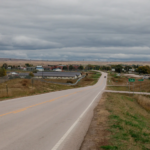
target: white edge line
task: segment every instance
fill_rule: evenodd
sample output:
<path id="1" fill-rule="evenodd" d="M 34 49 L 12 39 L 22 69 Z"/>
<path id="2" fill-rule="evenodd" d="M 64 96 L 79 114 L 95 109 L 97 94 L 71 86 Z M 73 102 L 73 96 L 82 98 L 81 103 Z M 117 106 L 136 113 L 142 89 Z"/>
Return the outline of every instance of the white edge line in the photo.
<path id="1" fill-rule="evenodd" d="M 100 93 L 102 93 L 102 92 L 105 88 L 106 84 L 103 89 L 101 89 L 103 90 L 99 92 L 89 105 L 79 117 L 75 122 L 64 135 L 56 144 L 51 150 L 57 150 L 62 143 L 70 133 L 73 129 L 78 123 L 80 120 L 84 115 L 93 103 Z"/>

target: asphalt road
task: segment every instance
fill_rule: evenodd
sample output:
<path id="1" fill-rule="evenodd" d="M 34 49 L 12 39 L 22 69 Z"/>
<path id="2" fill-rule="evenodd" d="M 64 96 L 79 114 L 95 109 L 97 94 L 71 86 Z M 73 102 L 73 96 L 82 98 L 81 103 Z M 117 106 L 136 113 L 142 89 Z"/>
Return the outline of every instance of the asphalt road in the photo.
<path id="1" fill-rule="evenodd" d="M 82 142 L 87 130 L 91 120 L 92 116 L 93 110 L 99 100 L 102 93 L 106 85 L 106 78 L 104 78 L 104 74 L 106 77 L 106 73 L 103 73 L 98 83 L 93 86 L 89 86 L 87 87 L 74 89 L 55 92 L 33 96 L 26 97 L 9 100 L 0 102 L 0 150 L 78 150 Z"/>

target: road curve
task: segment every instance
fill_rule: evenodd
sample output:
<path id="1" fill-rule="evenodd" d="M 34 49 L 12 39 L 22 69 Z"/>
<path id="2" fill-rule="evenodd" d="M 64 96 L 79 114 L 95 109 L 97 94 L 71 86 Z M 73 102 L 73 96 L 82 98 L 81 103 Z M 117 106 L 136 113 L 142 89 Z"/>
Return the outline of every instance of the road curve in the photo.
<path id="1" fill-rule="evenodd" d="M 44 94 L 9 100 L 0 102 L 0 150 L 78 150 L 86 133 L 92 117 L 93 110 L 106 86 L 106 78 L 103 77 L 107 75 L 106 73 L 102 73 L 100 80 L 94 86 L 90 86 L 81 88 L 72 89 Z"/>

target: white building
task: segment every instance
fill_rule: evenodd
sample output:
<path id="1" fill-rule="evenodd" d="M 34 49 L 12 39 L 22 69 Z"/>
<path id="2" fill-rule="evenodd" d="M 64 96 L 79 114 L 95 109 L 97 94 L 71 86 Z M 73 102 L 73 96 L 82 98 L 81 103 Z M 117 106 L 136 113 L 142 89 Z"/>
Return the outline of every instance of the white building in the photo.
<path id="1" fill-rule="evenodd" d="M 129 69 L 129 71 L 134 72 L 136 70 L 132 68 L 133 69 Z"/>
<path id="2" fill-rule="evenodd" d="M 44 68 L 42 66 L 38 66 L 37 65 L 36 70 L 40 71 L 44 71 Z"/>
<path id="3" fill-rule="evenodd" d="M 57 68 L 55 69 L 52 70 L 54 71 L 63 71 L 61 69 Z"/>

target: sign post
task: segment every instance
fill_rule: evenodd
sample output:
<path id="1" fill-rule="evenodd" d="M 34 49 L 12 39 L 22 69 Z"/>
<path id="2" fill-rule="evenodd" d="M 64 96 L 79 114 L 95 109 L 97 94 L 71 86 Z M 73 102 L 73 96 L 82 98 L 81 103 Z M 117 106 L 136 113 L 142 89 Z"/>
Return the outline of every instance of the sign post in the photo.
<path id="1" fill-rule="evenodd" d="M 131 78 L 128 79 L 129 83 L 133 82 L 134 84 L 135 81 L 135 79 Z M 133 94 L 134 92 L 134 85 L 133 86 Z M 130 89 L 130 85 L 129 84 L 129 89 Z M 129 91 L 130 91 L 130 90 L 129 90 Z"/>
<path id="2" fill-rule="evenodd" d="M 142 92 L 141 89 L 141 85 L 143 80 L 144 82 L 144 79 L 140 79 L 137 81 L 141 82 L 140 87 L 140 92 Z"/>

